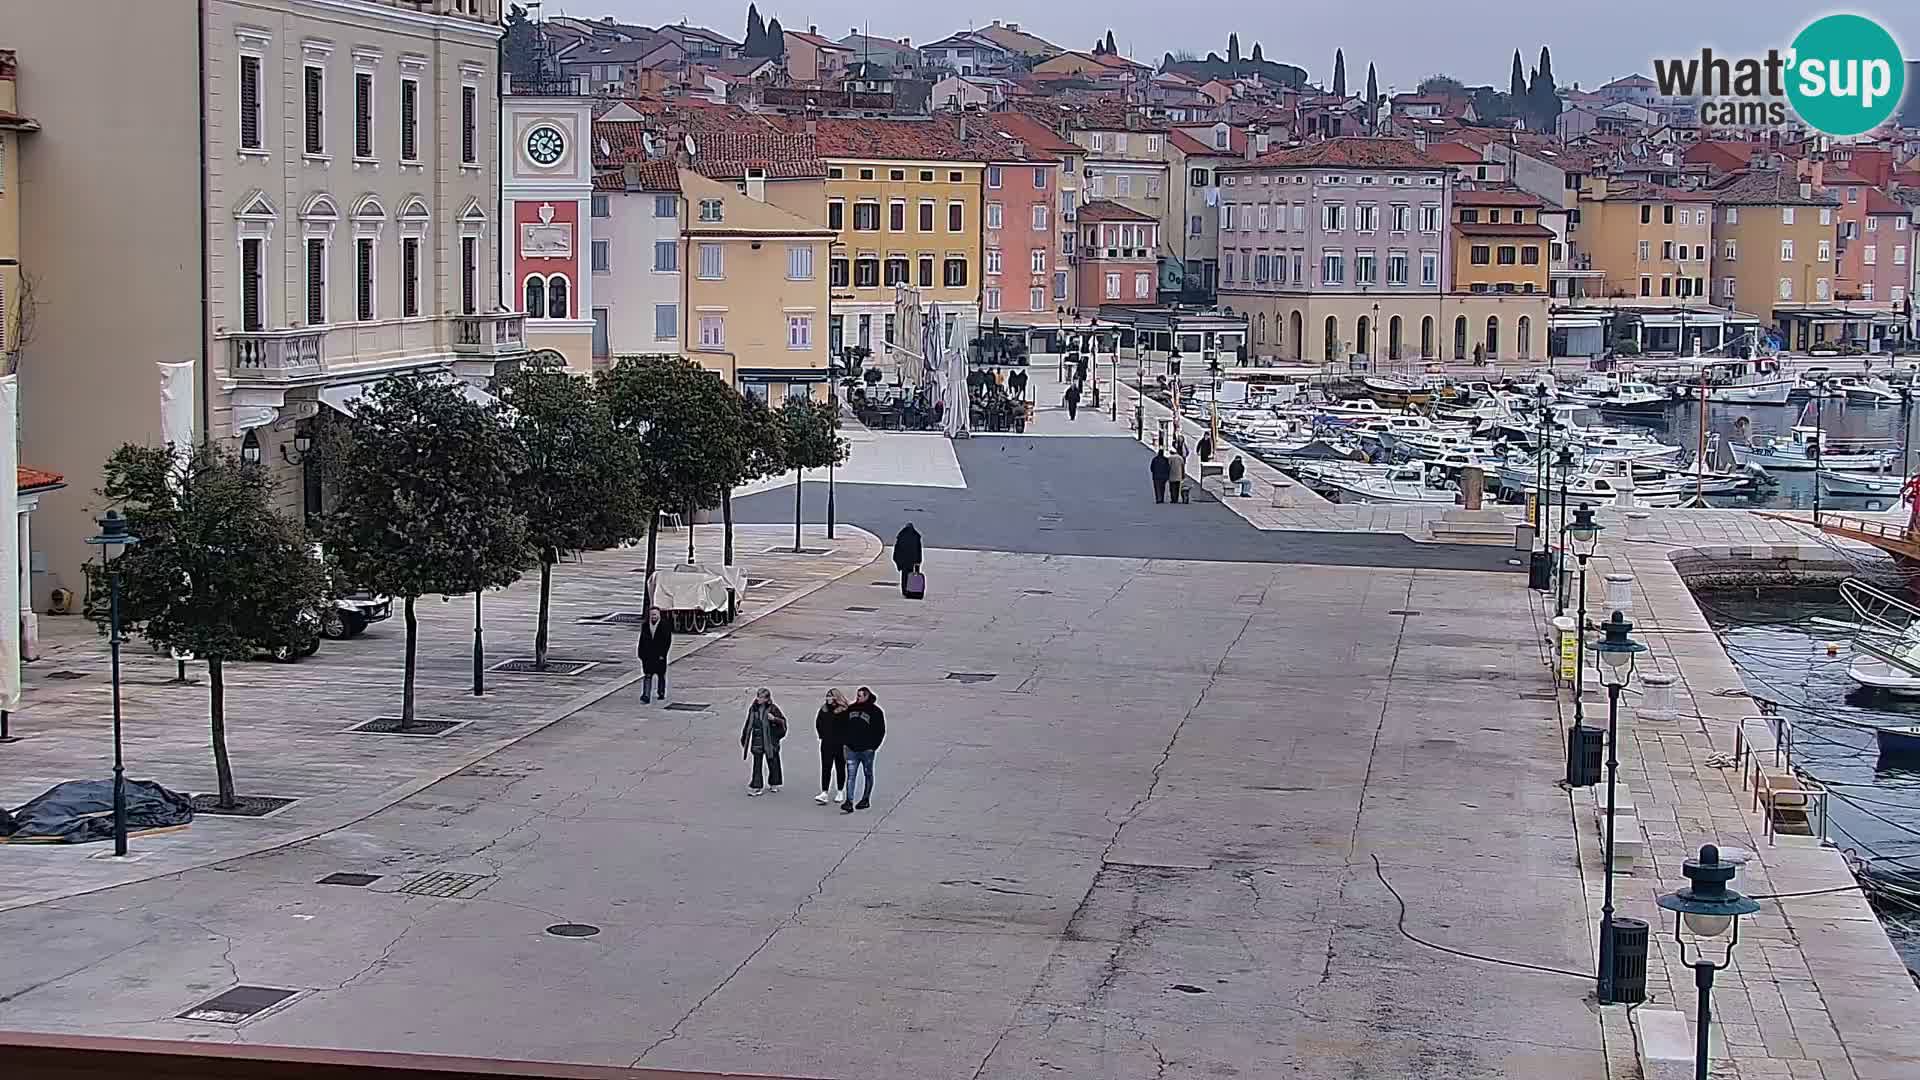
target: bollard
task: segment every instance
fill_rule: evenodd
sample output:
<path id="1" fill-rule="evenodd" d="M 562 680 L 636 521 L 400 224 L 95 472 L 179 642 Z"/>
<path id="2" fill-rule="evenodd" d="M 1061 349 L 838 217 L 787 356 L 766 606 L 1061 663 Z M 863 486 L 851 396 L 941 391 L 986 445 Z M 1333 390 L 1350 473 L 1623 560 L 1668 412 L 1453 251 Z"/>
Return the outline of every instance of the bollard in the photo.
<path id="1" fill-rule="evenodd" d="M 1468 466 L 1461 471 L 1461 487 L 1464 510 L 1477 511 L 1481 509 L 1485 485 L 1485 476 L 1483 470 L 1476 466 Z"/>
<path id="2" fill-rule="evenodd" d="M 1672 687 L 1676 679 L 1673 675 L 1662 672 L 1649 672 L 1642 677 L 1643 691 L 1637 715 L 1652 720 L 1672 720 L 1678 718 L 1673 706 Z"/>
<path id="3" fill-rule="evenodd" d="M 1601 610 L 1612 611 L 1616 610 L 1630 616 L 1632 611 L 1633 575 L 1622 573 L 1607 573 L 1605 577 L 1605 607 Z"/>
<path id="4" fill-rule="evenodd" d="M 1648 530 L 1648 521 L 1651 515 L 1645 511 L 1630 511 L 1625 514 L 1627 525 L 1627 537 L 1631 539 L 1646 537 Z"/>

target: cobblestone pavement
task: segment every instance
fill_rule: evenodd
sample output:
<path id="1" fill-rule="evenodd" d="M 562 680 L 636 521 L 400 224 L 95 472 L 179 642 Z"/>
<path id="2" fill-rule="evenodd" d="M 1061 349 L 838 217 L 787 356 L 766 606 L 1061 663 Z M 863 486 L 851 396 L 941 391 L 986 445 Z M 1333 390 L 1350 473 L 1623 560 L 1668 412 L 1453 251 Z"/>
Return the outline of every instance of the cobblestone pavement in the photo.
<path id="1" fill-rule="evenodd" d="M 595 666 L 574 678 L 488 671 L 484 698 L 471 695 L 473 598 L 421 598 L 416 716 L 457 720 L 464 725 L 438 738 L 351 733 L 349 726 L 398 712 L 405 627 L 398 613 L 350 642 L 324 642 L 319 654 L 295 664 L 231 663 L 226 667 L 228 740 L 239 793 L 291 797 L 299 800 L 264 819 L 200 815 L 186 830 L 134 839 L 131 861 L 95 858 L 103 845 L 0 845 L 0 908 L 167 874 L 338 828 L 401 799 L 620 688 L 637 677 L 634 627 L 593 621 L 611 612 L 641 609 L 645 550 L 636 548 L 589 554 L 554 570 L 550 658 L 589 661 Z M 43 657 L 26 667 L 24 704 L 10 719 L 17 742 L 0 745 L 0 805 L 14 807 L 62 780 L 108 776 L 111 768 L 111 703 L 106 640 L 79 618 L 42 617 Z M 123 647 L 124 754 L 129 778 L 151 779 L 185 793 L 214 791 L 204 665 L 189 669 L 195 683 L 177 685 L 175 664 L 135 639 Z M 735 556 L 751 578 L 742 616 L 751 621 L 871 561 L 881 550 L 877 538 L 847 526 L 829 543 L 818 525 L 805 530 L 806 555 L 792 555 L 793 528 L 764 525 L 738 528 Z M 535 574 L 483 602 L 488 664 L 530 657 L 539 580 Z M 679 528 L 661 533 L 657 558 L 664 567 L 685 556 L 687 533 Z M 720 525 L 696 528 L 696 554 L 718 562 L 722 546 Z M 722 639 L 712 633 L 676 639 L 676 657 Z M 756 632 L 737 622 L 734 633 Z"/>

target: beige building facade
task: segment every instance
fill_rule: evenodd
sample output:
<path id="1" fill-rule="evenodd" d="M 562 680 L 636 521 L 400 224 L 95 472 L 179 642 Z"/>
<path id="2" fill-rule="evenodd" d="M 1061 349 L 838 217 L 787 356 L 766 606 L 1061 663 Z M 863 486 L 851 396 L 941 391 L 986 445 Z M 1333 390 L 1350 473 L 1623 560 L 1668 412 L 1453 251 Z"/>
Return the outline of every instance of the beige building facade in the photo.
<path id="1" fill-rule="evenodd" d="M 23 456 L 67 476 L 76 496 L 49 504 L 37 531 L 45 565 L 35 593 L 58 585 L 81 591 L 101 464 L 117 445 L 161 440 L 159 363 L 193 362 L 193 435 L 256 453 L 280 475 L 286 507 L 318 510 L 321 487 L 302 463 L 295 443 L 385 375 L 418 369 L 447 370 L 477 382 L 525 351 L 523 319 L 504 310 L 498 284 L 498 44 L 501 0 L 76 0 L 0 0 L 0 21 L 19 56 L 41 131 L 19 159 L 18 179 L 36 207 L 21 229 L 21 266 L 33 273 L 43 300 L 35 341 L 23 362 Z"/>

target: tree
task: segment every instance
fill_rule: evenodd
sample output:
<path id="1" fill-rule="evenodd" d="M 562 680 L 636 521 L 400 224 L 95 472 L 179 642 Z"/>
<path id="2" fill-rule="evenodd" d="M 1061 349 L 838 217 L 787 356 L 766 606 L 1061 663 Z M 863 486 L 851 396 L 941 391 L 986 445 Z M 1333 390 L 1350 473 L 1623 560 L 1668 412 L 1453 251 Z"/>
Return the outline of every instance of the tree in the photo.
<path id="1" fill-rule="evenodd" d="M 1259 64 L 1264 62 L 1261 44 L 1256 41 L 1253 45 L 1251 59 L 1253 63 Z"/>
<path id="2" fill-rule="evenodd" d="M 1334 68 L 1332 93 L 1336 96 L 1343 98 L 1346 96 L 1346 77 L 1343 51 L 1337 48 Z"/>
<path id="3" fill-rule="evenodd" d="M 777 17 L 768 21 L 766 28 L 766 34 L 763 55 L 771 59 L 783 59 L 785 54 L 784 31 Z"/>
<path id="4" fill-rule="evenodd" d="M 525 8 L 518 3 L 510 5 L 505 25 L 505 33 L 503 38 L 501 64 L 511 74 L 524 78 L 532 77 L 538 70 L 539 35 Z"/>
<path id="5" fill-rule="evenodd" d="M 416 600 L 422 595 L 476 593 L 515 582 L 531 560 L 525 512 L 516 504 L 515 481 L 525 467 L 525 454 L 497 404 L 479 405 L 449 376 L 437 373 L 400 375 L 377 382 L 357 402 L 356 411 L 321 450 L 322 469 L 336 496 L 336 506 L 323 526 L 330 553 L 349 582 L 403 599 L 406 631 L 401 727 L 411 726 L 414 716 L 417 641 Z"/>
<path id="6" fill-rule="evenodd" d="M 1237 33 L 1230 33 L 1228 45 L 1227 60 L 1231 63 L 1239 63 L 1241 56 Z"/>
<path id="7" fill-rule="evenodd" d="M 1374 63 L 1370 62 L 1367 71 L 1366 98 L 1367 110 L 1366 114 L 1369 131 L 1376 127 L 1378 116 L 1379 96 Z"/>
<path id="8" fill-rule="evenodd" d="M 1422 80 L 1416 88 L 1416 93 L 1423 96 L 1446 96 L 1467 95 L 1468 89 L 1464 83 L 1454 77 L 1443 74 L 1433 74 Z"/>
<path id="9" fill-rule="evenodd" d="M 746 21 L 745 37 L 742 47 L 742 54 L 753 57 L 762 56 L 766 47 L 767 29 L 754 4 L 750 3 Z"/>
<path id="10" fill-rule="evenodd" d="M 1555 131 L 1562 106 L 1552 72 L 1550 52 L 1544 44 L 1541 49 L 1538 65 L 1528 92 L 1528 112 L 1534 118 L 1536 129 L 1549 134 Z"/>
<path id="11" fill-rule="evenodd" d="M 736 445 L 744 451 L 744 459 L 737 464 L 735 480 L 724 488 L 722 495 L 724 538 L 723 565 L 732 566 L 734 557 L 732 503 L 732 492 L 735 485 L 776 475 L 786 469 L 784 434 L 775 414 L 762 399 L 751 395 L 736 395 L 740 411 L 740 424 L 743 437 Z"/>
<path id="12" fill-rule="evenodd" d="M 843 463 L 848 456 L 849 446 L 845 439 L 838 435 L 839 415 L 838 405 L 804 399 L 790 399 L 777 411 L 786 465 L 796 472 L 796 492 L 795 553 L 801 551 L 802 497 L 805 470 Z"/>
<path id="13" fill-rule="evenodd" d="M 1524 101 L 1526 97 L 1526 84 L 1525 73 L 1519 51 L 1517 48 L 1513 54 L 1508 95 L 1516 105 Z"/>
<path id="14" fill-rule="evenodd" d="M 1108 29 L 1104 39 L 1104 50 L 1107 55 L 1117 55 L 1117 49 L 1112 30 Z"/>
<path id="15" fill-rule="evenodd" d="M 676 356 L 623 357 L 597 375 L 596 389 L 608 406 L 616 437 L 628 441 L 639 465 L 630 481 L 638 485 L 638 498 L 649 508 L 646 574 L 649 584 L 657 564 L 658 507 L 688 512 L 720 503 L 727 489 L 739 483 L 751 453 L 750 440 L 757 436 L 743 422 L 738 393 L 715 375 L 692 361 Z"/>
<path id="16" fill-rule="evenodd" d="M 508 421 L 525 457 L 525 468 L 513 477 L 513 500 L 526 520 L 527 539 L 537 556 L 540 569 L 540 592 L 534 650 L 535 669 L 547 670 L 552 571 L 562 553 L 606 549 L 641 533 L 647 506 L 632 478 L 640 468 L 632 443 L 616 438 L 610 412 L 588 379 L 553 366 L 526 364 L 501 383 L 501 399 L 509 409 Z"/>
<path id="17" fill-rule="evenodd" d="M 291 627 L 316 620 L 329 591 L 324 567 L 313 555 L 301 524 L 276 509 L 275 485 L 265 467 L 204 443 L 181 459 L 171 448 L 128 445 L 114 452 L 105 465 L 102 495 L 120 508 L 137 543 L 122 550 L 111 563 L 121 581 L 121 623 L 161 647 L 189 653 L 207 662 L 210 692 L 210 725 L 220 808 L 232 809 L 238 804 L 226 740 L 224 661 L 249 659 L 259 647 L 285 640 Z M 90 576 L 105 576 L 98 564 L 89 564 Z"/>

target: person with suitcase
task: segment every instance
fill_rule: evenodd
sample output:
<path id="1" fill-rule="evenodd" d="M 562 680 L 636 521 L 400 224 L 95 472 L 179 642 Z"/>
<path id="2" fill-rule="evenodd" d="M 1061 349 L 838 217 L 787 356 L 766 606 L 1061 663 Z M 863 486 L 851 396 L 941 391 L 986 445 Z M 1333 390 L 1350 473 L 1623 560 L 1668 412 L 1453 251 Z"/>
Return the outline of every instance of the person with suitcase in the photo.
<path id="1" fill-rule="evenodd" d="M 908 523 L 897 534 L 894 547 L 893 560 L 901 575 L 901 585 L 903 597 L 914 599 L 924 598 L 924 577 L 920 571 L 923 555 L 923 547 L 920 535 L 912 523 Z"/>
<path id="2" fill-rule="evenodd" d="M 663 702 L 667 700 L 667 684 L 666 675 L 673 634 L 670 620 L 666 620 L 658 607 L 650 607 L 647 620 L 641 627 L 638 643 L 637 653 L 642 665 L 642 705 L 652 701 L 653 684 L 657 681 L 659 697 Z"/>
<path id="3" fill-rule="evenodd" d="M 869 687 L 859 687 L 855 700 L 844 715 L 843 728 L 847 761 L 846 785 L 841 810 L 844 815 L 869 808 L 874 781 L 874 757 L 885 736 L 885 720 L 883 712 Z M 854 789 L 857 776 L 863 766 L 866 774 L 866 786 L 856 803 Z"/>

